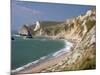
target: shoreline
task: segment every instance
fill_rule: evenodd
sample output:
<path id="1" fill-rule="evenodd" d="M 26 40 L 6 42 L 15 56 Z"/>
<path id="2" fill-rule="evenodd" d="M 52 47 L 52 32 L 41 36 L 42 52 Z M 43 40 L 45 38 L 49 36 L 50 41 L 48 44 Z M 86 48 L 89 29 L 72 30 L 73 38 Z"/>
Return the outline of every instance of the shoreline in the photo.
<path id="1" fill-rule="evenodd" d="M 12 70 L 11 73 L 14 74 L 23 74 L 34 73 L 38 73 L 42 70 L 47 68 L 58 63 L 63 60 L 67 58 L 65 57 L 68 56 L 72 51 L 75 46 L 75 42 L 73 40 L 73 42 L 69 40 L 61 39 L 59 40 L 64 40 L 66 47 L 65 48 L 58 51 L 52 54 L 52 56 L 47 58 L 43 57 L 40 58 L 40 59 L 27 64 L 21 67 L 16 69 L 17 70 Z M 62 52 L 64 53 L 61 53 Z"/>

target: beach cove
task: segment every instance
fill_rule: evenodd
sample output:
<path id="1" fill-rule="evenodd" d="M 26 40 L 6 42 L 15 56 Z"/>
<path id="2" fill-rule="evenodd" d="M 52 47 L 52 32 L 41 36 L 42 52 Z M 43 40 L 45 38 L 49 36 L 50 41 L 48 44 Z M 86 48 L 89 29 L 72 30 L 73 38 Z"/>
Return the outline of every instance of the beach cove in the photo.
<path id="1" fill-rule="evenodd" d="M 35 39 L 24 39 L 25 42 L 25 40 L 28 41 L 28 40 L 31 41 L 36 42 L 34 41 L 38 42 L 39 40 L 39 43 L 44 42 L 44 45 L 41 45 L 43 46 L 39 49 L 42 49 L 43 51 L 43 47 L 46 43 L 49 43 L 45 41 L 49 41 L 47 40 L 51 41 L 51 44 L 53 43 L 52 42 L 55 43 L 55 44 L 49 46 L 51 46 L 51 51 L 52 49 L 53 48 L 55 48 L 56 50 L 56 51 L 52 52 L 52 50 L 50 54 L 50 51 L 48 55 L 47 53 L 46 56 L 43 56 L 39 58 L 37 58 L 37 60 L 33 58 L 31 59 L 30 60 L 29 58 L 27 59 L 32 61 L 33 59 L 34 61 L 29 63 L 27 60 L 27 64 L 25 64 L 21 67 L 20 67 L 16 68 L 17 66 L 16 66 L 16 62 L 18 62 L 17 60 L 15 63 L 13 61 L 14 61 L 14 60 L 12 61 L 15 65 L 15 67 L 16 69 L 11 71 L 14 72 L 19 72 L 23 70 L 27 70 L 25 69 L 29 68 L 27 69 L 35 67 L 38 65 L 47 61 L 49 61 L 57 59 L 63 55 L 64 54 L 68 53 L 73 46 L 73 44 L 66 40 L 62 39 L 57 40 L 55 39 L 56 40 L 52 39 L 53 40 L 46 38 L 48 37 L 44 38 L 42 36 L 42 39 L 40 39 L 41 37 L 39 39 L 39 36 L 37 40 L 37 38 Z M 23 55 L 20 56 L 21 52 L 20 48 L 19 48 L 20 52 L 19 50 L 20 53 L 18 54 L 16 53 L 18 56 L 17 55 L 18 58 L 15 59 L 15 57 L 14 58 L 16 61 L 16 59 L 19 60 L 20 60 L 19 64 L 21 61 L 19 57 L 19 55 L 20 57 L 23 56 L 25 53 L 25 48 L 24 51 Z M 22 40 L 22 37 L 21 39 L 18 35 L 13 42 L 14 42 Z M 20 46 L 15 46 L 14 44 L 14 49 L 15 47 L 21 47 L 21 43 Z M 55 46 L 56 46 L 56 44 L 59 46 L 57 47 L 59 48 L 52 47 Z M 61 44 L 58 44 L 57 43 L 62 43 L 62 47 L 61 49 Z M 33 43 L 34 45 L 36 44 L 34 43 Z M 25 59 L 24 57 L 23 61 Z M 25 62 L 26 61 L 23 62 L 24 64 Z M 48 47 L 47 48 L 49 47 L 50 48 L 47 44 Z M 26 47 L 28 47 L 27 45 Z M 36 49 L 38 49 L 37 47 Z M 57 49 L 59 49 L 58 51 Z M 54 41 L 56 42 L 53 42 Z M 24 45 L 23 46 L 24 48 Z M 33 49 L 34 51 L 34 48 Z M 39 50 L 38 51 L 39 53 Z M 34 58 L 34 55 L 33 56 Z"/>
<path id="2" fill-rule="evenodd" d="M 96 9 L 94 8 L 90 10 L 89 10 L 83 15 L 78 16 L 74 18 L 68 19 L 65 22 L 53 25 L 45 26 L 48 22 L 42 22 L 39 24 L 38 24 L 39 26 L 36 25 L 36 31 L 32 31 L 32 27 L 24 25 L 21 30 L 20 34 L 23 36 L 23 34 L 29 36 L 28 33 L 28 32 L 32 33 L 33 32 L 32 36 L 41 36 L 45 37 L 45 36 L 49 37 L 49 40 L 53 40 L 61 41 L 65 42 L 65 47 L 63 47 L 59 49 L 53 53 L 52 53 L 46 57 L 42 57 L 38 60 L 33 61 L 23 66 L 11 71 L 12 74 L 14 75 L 35 73 L 50 72 L 57 72 L 68 71 L 85 70 L 96 69 L 96 30 Z M 49 50 L 51 48 L 49 48 L 45 50 Z M 45 41 L 45 39 L 41 38 L 44 39 L 41 41 Z M 51 24 L 50 21 L 49 24 Z M 42 24 L 46 23 L 45 24 L 45 25 Z M 34 25 L 33 28 L 34 30 Z M 66 45 L 67 43 L 67 47 Z"/>

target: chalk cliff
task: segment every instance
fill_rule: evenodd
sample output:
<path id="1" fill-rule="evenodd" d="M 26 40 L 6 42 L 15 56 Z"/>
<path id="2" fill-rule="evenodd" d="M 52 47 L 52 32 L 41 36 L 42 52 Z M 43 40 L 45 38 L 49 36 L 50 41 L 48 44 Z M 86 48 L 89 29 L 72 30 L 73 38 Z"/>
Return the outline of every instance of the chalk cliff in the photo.
<path id="1" fill-rule="evenodd" d="M 62 22 L 40 22 L 40 27 L 39 29 L 34 31 L 35 25 L 28 26 L 29 30 L 30 29 L 29 31 L 33 37 L 36 36 L 54 36 L 51 38 L 55 37 L 55 39 L 66 39 L 71 40 L 76 42 L 76 46 L 70 54 L 67 55 L 69 56 L 65 58 L 67 59 L 60 62 L 59 63 L 49 67 L 50 68 L 48 68 L 41 70 L 41 72 L 45 72 L 60 71 L 76 70 L 91 69 L 95 69 L 96 67 L 96 42 L 95 38 L 96 34 L 95 30 L 96 26 L 96 8 L 94 8 L 92 9 L 87 11 L 84 15 L 76 16 L 75 18 L 67 19 L 66 21 Z M 21 30 L 20 34 L 24 34 L 26 35 L 28 34 L 28 30 L 24 29 L 25 30 Z"/>
<path id="2" fill-rule="evenodd" d="M 47 68 L 40 71 L 43 72 L 52 72 L 65 71 L 80 70 L 95 69 L 96 67 L 96 10 L 94 7 L 93 9 L 88 11 L 85 15 L 82 15 L 72 19 L 66 20 L 67 21 L 62 24 L 65 24 L 65 30 L 61 31 L 63 32 L 58 34 L 60 34 L 61 37 L 61 35 L 65 37 L 65 39 L 70 39 L 74 41 L 75 40 L 77 41 L 76 46 L 73 50 L 73 51 L 68 54 L 66 58 L 67 59 L 62 60 L 61 58 L 62 61 L 57 64 L 54 65 L 49 67 L 50 68 Z"/>
<path id="3" fill-rule="evenodd" d="M 24 25 L 20 28 L 19 33 L 20 35 L 25 37 L 30 38 L 32 37 L 31 29 L 26 25 Z"/>
<path id="4" fill-rule="evenodd" d="M 56 36 L 56 38 L 61 38 L 70 39 L 70 38 L 72 39 L 76 39 L 80 40 L 85 34 L 86 33 L 94 26 L 96 21 L 96 16 L 95 18 L 96 12 L 94 7 L 93 9 L 88 11 L 83 15 L 78 16 L 74 18 L 67 19 L 66 21 L 62 22 L 45 21 L 40 21 L 39 24 L 37 20 L 36 24 L 29 26 L 25 27 L 24 25 L 20 31 L 20 34 L 24 34 L 27 35 L 29 31 L 31 33 L 32 33 L 33 36 Z M 28 29 L 25 29 L 26 28 Z"/>

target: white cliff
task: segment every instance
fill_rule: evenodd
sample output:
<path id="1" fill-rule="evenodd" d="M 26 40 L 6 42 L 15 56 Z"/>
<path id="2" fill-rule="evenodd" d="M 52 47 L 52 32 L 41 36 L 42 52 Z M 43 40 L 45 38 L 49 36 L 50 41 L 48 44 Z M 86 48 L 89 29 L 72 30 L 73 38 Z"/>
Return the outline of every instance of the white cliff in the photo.
<path id="1" fill-rule="evenodd" d="M 39 21 L 36 21 L 36 27 L 35 25 L 34 31 L 38 31 L 36 30 L 40 29 L 40 25 Z"/>

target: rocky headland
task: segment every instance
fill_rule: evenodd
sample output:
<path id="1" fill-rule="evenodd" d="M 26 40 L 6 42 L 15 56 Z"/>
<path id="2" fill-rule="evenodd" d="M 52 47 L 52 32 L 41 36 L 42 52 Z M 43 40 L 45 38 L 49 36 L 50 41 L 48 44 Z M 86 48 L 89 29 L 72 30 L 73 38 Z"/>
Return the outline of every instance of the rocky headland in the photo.
<path id="1" fill-rule="evenodd" d="M 53 39 L 63 39 L 68 40 L 72 42 L 74 42 L 75 46 L 76 47 L 72 48 L 71 52 L 68 53 L 64 55 L 64 58 L 61 58 L 60 61 L 55 64 L 43 68 L 39 68 L 39 70 L 38 71 L 34 71 L 34 66 L 33 68 L 33 72 L 32 70 L 30 71 L 25 70 L 24 72 L 18 72 L 21 73 L 28 73 L 45 72 L 54 72 L 65 71 L 82 70 L 95 69 L 96 67 L 96 8 L 92 8 L 94 9 L 89 10 L 85 13 L 82 15 L 80 15 L 70 19 L 65 20 L 67 21 L 61 22 L 45 21 L 41 22 L 40 20 L 39 24 L 40 22 L 40 26 L 37 26 L 38 27 L 37 30 L 34 31 L 34 27 L 35 29 L 36 27 L 36 25 L 32 25 L 28 26 L 24 25 L 19 32 L 20 32 L 20 35 L 25 35 L 30 36 L 30 34 L 33 38 L 37 36 L 42 36 L 49 37 Z M 44 64 L 39 64 L 42 65 Z"/>

